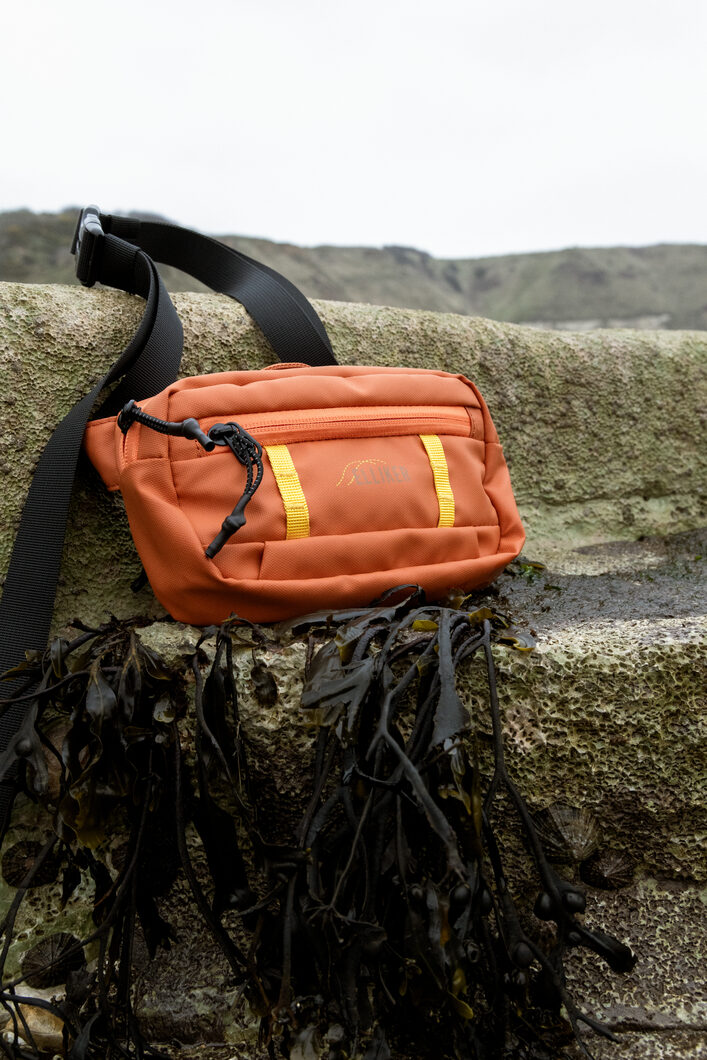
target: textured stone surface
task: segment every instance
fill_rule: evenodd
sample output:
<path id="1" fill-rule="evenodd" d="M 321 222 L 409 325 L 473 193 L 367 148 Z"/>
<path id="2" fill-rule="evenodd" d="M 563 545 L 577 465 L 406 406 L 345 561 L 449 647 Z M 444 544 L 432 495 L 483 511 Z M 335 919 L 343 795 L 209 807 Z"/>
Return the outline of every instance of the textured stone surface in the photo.
<path id="1" fill-rule="evenodd" d="M 61 931 L 71 934 L 81 940 L 93 932 L 95 926 L 92 919 L 92 903 L 94 890 L 91 879 L 85 876 L 66 904 L 61 909 L 61 876 L 54 885 L 30 888 L 23 899 L 15 925 L 14 942 L 10 949 L 5 969 L 9 978 L 19 975 L 21 959 L 28 950 L 42 938 Z M 18 796 L 13 822 L 3 842 L 3 855 L 18 843 L 33 841 L 43 845 L 51 831 L 51 815 L 30 803 L 24 796 Z M 0 875 L 0 919 L 6 916 L 17 892 L 14 887 L 9 886 L 3 875 Z M 96 946 L 90 948 L 89 959 L 97 955 Z"/>
<path id="2" fill-rule="evenodd" d="M 570 982 L 575 996 L 620 1035 L 620 1046 L 592 1041 L 596 1060 L 700 1056 L 707 1031 L 707 893 L 694 879 L 705 877 L 705 832 L 705 625 L 697 610 L 704 599 L 704 564 L 694 559 L 707 543 L 702 533 L 668 540 L 566 552 L 538 576 L 504 575 L 491 602 L 511 612 L 519 627 L 532 624 L 539 637 L 539 648 L 531 655 L 496 648 L 510 772 L 537 810 L 557 800 L 595 810 L 599 820 L 601 849 L 627 849 L 636 860 L 636 883 L 613 893 L 588 887 L 587 921 L 632 944 L 640 961 L 632 974 L 615 977 L 594 956 L 577 953 L 570 960 Z M 269 650 L 244 645 L 236 654 L 244 726 L 253 740 L 256 760 L 267 754 L 267 768 L 261 772 L 275 829 L 286 835 L 292 823 L 292 810 L 304 796 L 312 741 L 297 710 L 302 645 L 298 642 Z M 221 993 L 206 992 L 221 1013 L 211 1026 L 233 1044 L 233 1057 L 258 1057 L 253 1028 L 244 1027 L 234 1013 L 220 957 L 213 956 Z M 151 1010 L 176 1031 L 181 1025 L 181 1008 L 171 1025 L 163 1020 L 180 960 L 177 951 L 143 972 Z M 250 674 L 254 658 L 267 663 L 281 692 L 276 708 L 266 717 L 258 706 Z M 183 627 L 158 622 L 140 635 L 161 651 L 190 642 Z M 481 703 L 481 689 L 472 669 L 465 678 L 469 701 Z M 187 989 L 186 1013 L 205 1003 L 202 986 L 193 996 Z M 196 1058 L 204 1053 L 190 1048 L 173 1055 Z"/>
<path id="3" fill-rule="evenodd" d="M 591 1048 L 595 1060 L 703 1060 L 707 1054 L 707 1034 L 702 1030 L 683 1032 L 628 1032 L 622 1034 L 618 1045 L 614 1045 L 610 1042 L 591 1040 Z"/>
<path id="4" fill-rule="evenodd" d="M 594 1060 L 702 1060 L 707 1054 L 707 1038 L 702 1031 L 681 1032 L 622 1032 L 618 1044 L 592 1038 L 588 1039 Z M 176 1044 L 166 1050 L 172 1060 L 267 1060 L 267 1054 L 253 1050 L 251 1043 L 247 1041 L 229 1044 L 191 1045 L 180 1047 Z M 568 1051 L 568 1057 L 579 1058 L 581 1054 L 576 1051 Z M 439 1060 L 434 1057 L 424 1057 L 420 1055 L 413 1060 Z M 399 1056 L 392 1060 L 403 1060 Z"/>
<path id="5" fill-rule="evenodd" d="M 572 540 L 576 545 L 688 530 L 704 523 L 707 480 L 707 339 L 703 333 L 605 331 L 578 335 L 547 332 L 459 316 L 341 303 L 318 303 L 341 362 L 435 367 L 468 375 L 478 384 L 488 403 L 504 445 L 531 550 L 543 542 Z M 115 291 L 0 283 L 0 466 L 3 476 L 3 525 L 0 535 L 0 571 L 4 570 L 33 465 L 54 423 L 105 369 L 134 333 L 144 305 L 139 299 Z M 118 498 L 107 496 L 90 470 L 82 478 L 70 518 L 70 548 L 65 558 L 57 612 L 58 622 L 79 613 L 88 619 L 110 608 L 119 614 L 161 612 L 148 590 L 135 599 L 128 589 L 139 568 Z M 174 298 L 185 328 L 184 374 L 265 365 L 275 359 L 261 335 L 240 306 L 223 296 L 181 294 Z"/>
<path id="6" fill-rule="evenodd" d="M 704 745 L 705 637 L 695 609 L 705 594 L 698 577 L 705 567 L 693 559 L 707 542 L 701 534 L 582 551 L 577 559 L 569 552 L 538 575 L 503 575 L 490 602 L 511 612 L 519 627 L 533 626 L 539 637 L 539 648 L 529 656 L 499 647 L 496 651 L 510 771 L 536 809 L 558 800 L 596 810 L 599 819 L 601 847 L 628 849 L 637 860 L 637 880 L 616 893 L 588 888 L 587 921 L 632 944 L 640 961 L 631 975 L 615 977 L 593 956 L 578 952 L 568 962 L 572 993 L 621 1036 L 621 1044 L 591 1043 L 596 1060 L 668 1057 L 683 1060 L 699 1057 L 707 1031 L 707 892 L 694 881 L 705 874 Z M 184 881 L 178 880 L 161 910 L 177 927 L 179 940 L 172 950 L 140 965 L 137 982 L 139 1010 L 147 1028 L 174 1058 L 223 1057 L 260 1060 L 255 1023 L 237 998 L 225 961 L 200 927 Z M 242 719 L 249 740 L 255 781 L 268 808 L 265 835 L 287 837 L 306 792 L 313 737 L 298 709 L 304 647 L 301 641 L 277 643 L 276 631 L 267 633 L 272 647 L 255 643 L 246 630 L 235 652 Z M 141 640 L 173 663 L 189 659 L 200 635 L 200 630 L 162 621 L 140 630 Z M 27 906 L 15 962 L 42 921 L 54 930 L 81 930 L 81 890 L 72 906 L 60 916 L 38 897 Z M 265 662 L 278 686 L 278 703 L 266 713 L 258 703 L 251 674 L 254 662 Z M 481 703 L 480 688 L 472 669 L 465 680 L 471 703 Z"/>
<path id="7" fill-rule="evenodd" d="M 583 951 L 575 954 L 568 978 L 569 986 L 584 998 L 587 1008 L 617 1031 L 707 1029 L 707 887 L 697 888 L 683 881 L 645 876 L 630 888 L 612 892 L 587 888 L 588 915 L 597 926 L 630 941 L 638 960 L 634 972 L 617 978 L 606 967 Z"/>
<path id="8" fill-rule="evenodd" d="M 628 850 L 648 873 L 707 880 L 707 673 L 706 562 L 694 556 L 707 553 L 707 533 L 701 532 L 667 542 L 647 541 L 614 553 L 610 548 L 583 549 L 576 566 L 594 573 L 573 573 L 574 553 L 568 552 L 533 579 L 504 573 L 486 600 L 510 614 L 521 628 L 532 628 L 539 640 L 533 653 L 496 648 L 500 703 L 505 718 L 509 764 L 533 807 L 542 808 L 559 799 L 596 813 L 604 846 Z M 284 813 L 303 775 L 299 765 L 306 759 L 309 735 L 297 710 L 305 646 L 297 641 L 267 650 L 245 646 L 235 653 L 243 710 L 253 740 L 256 760 L 279 762 L 274 779 L 269 770 L 262 776 L 273 812 L 281 803 Z M 266 662 L 281 691 L 276 706 L 265 713 L 255 698 L 250 673 L 254 660 Z M 152 648 L 169 653 L 185 634 L 184 627 L 159 622 L 141 634 Z M 461 679 L 470 703 L 484 702 L 481 672 L 473 667 Z"/>
<path id="9" fill-rule="evenodd" d="M 587 956 L 577 955 L 570 972 L 577 996 L 624 1035 L 619 1048 L 593 1043 L 595 1058 L 692 1060 L 706 1054 L 705 911 L 707 793 L 705 789 L 706 621 L 704 502 L 707 446 L 704 442 L 706 338 L 692 333 L 547 334 L 481 320 L 322 302 L 320 306 L 341 361 L 433 366 L 466 373 L 481 386 L 502 437 L 529 537 L 525 555 L 547 564 L 546 571 L 504 574 L 488 599 L 538 635 L 539 649 L 529 656 L 501 648 L 496 651 L 510 770 L 535 809 L 558 800 L 591 809 L 598 815 L 602 847 L 630 850 L 637 863 L 636 883 L 617 893 L 590 891 L 588 919 L 632 943 L 640 959 L 635 972 L 620 980 Z M 4 569 L 34 460 L 53 425 L 127 342 L 141 315 L 138 300 L 115 292 L 0 285 L 0 462 L 3 478 L 0 570 Z M 177 918 L 181 939 L 172 951 L 140 966 L 140 1012 L 169 1055 L 187 1060 L 258 1058 L 255 1025 L 238 1004 L 225 965 L 189 912 L 183 884 L 178 880 L 169 899 L 169 915 Z M 245 640 L 236 652 L 242 711 L 273 835 L 286 834 L 309 773 L 311 736 L 297 710 L 304 644 L 256 645 Z M 87 469 L 73 503 L 55 626 L 74 617 L 102 620 L 107 612 L 163 616 L 148 588 L 134 596 L 128 586 L 140 569 L 118 500 L 108 495 Z M 273 357 L 243 311 L 226 298 L 184 294 L 176 300 L 185 325 L 187 373 L 268 364 Z M 160 620 L 140 633 L 146 643 L 173 659 L 189 657 L 201 631 Z M 279 687 L 278 704 L 266 713 L 257 702 L 250 673 L 255 662 L 266 662 Z M 29 904 L 21 928 L 25 947 L 48 912 L 40 899 Z M 82 891 L 55 928 L 81 931 Z M 480 702 L 479 676 L 472 669 L 464 680 L 471 703 Z M 0 892 L 0 914 L 12 898 L 8 888 Z"/>
<path id="10" fill-rule="evenodd" d="M 583 551 L 574 573 L 571 553 L 537 576 L 504 575 L 490 601 L 512 612 L 517 625 L 538 627 L 539 648 L 529 655 L 496 648 L 510 772 L 537 809 L 559 799 L 598 811 L 601 846 L 628 849 L 638 859 L 636 883 L 615 893 L 589 888 L 587 921 L 631 943 L 640 960 L 634 972 L 621 978 L 609 973 L 593 955 L 573 954 L 568 966 L 573 994 L 621 1036 L 621 1044 L 591 1043 L 596 1060 L 670 1057 L 685 1060 L 700 1056 L 707 1024 L 707 893 L 693 879 L 704 873 L 704 751 L 698 746 L 704 715 L 704 646 L 693 611 L 701 597 L 694 557 L 705 542 L 702 535 L 684 535 L 681 539 Z M 222 1057 L 265 1060 L 257 1045 L 257 1026 L 237 998 L 225 961 L 200 927 L 184 881 L 178 880 L 161 910 L 177 928 L 178 944 L 152 962 L 140 961 L 137 983 L 138 1008 L 147 1028 L 175 1060 Z M 307 790 L 313 740 L 298 707 L 304 649 L 302 641 L 277 643 L 277 631 L 268 631 L 270 646 L 254 643 L 247 630 L 235 652 L 242 720 L 251 751 L 254 777 L 268 810 L 264 834 L 286 838 Z M 201 631 L 163 620 L 139 632 L 144 643 L 175 663 L 192 655 Z M 258 703 L 251 673 L 254 663 L 264 662 L 278 685 L 278 702 L 266 713 Z M 37 899 L 29 905 L 17 954 L 27 945 L 37 924 L 55 915 Z M 675 617 L 646 619 L 652 586 L 659 586 L 659 608 Z M 480 689 L 472 669 L 465 680 L 470 701 L 481 703 Z M 620 621 L 621 599 L 627 601 L 627 613 L 644 617 Z M 543 613 L 545 602 L 568 598 L 565 605 Z M 650 570 L 653 581 L 634 584 L 640 571 Z M 75 927 L 61 918 L 52 923 L 52 931 Z M 609 585 L 617 595 L 606 603 Z M 191 850 L 198 863 L 198 843 Z"/>

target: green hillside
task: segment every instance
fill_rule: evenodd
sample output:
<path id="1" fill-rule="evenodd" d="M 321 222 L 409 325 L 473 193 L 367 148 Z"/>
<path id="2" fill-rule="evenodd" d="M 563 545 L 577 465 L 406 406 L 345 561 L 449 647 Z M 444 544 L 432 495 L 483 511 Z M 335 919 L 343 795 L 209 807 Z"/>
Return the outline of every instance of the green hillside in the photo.
<path id="1" fill-rule="evenodd" d="M 483 316 L 503 321 L 576 329 L 607 326 L 707 329 L 707 245 L 662 245 L 638 248 L 574 248 L 560 251 L 471 259 L 443 260 L 411 248 L 390 246 L 381 248 L 319 246 L 311 248 L 228 235 L 224 241 L 285 274 L 310 297 L 390 305 Z M 74 283 L 73 260 L 68 252 L 77 211 L 72 209 L 58 214 L 35 214 L 27 210 L 0 213 L 0 281 Z M 171 269 L 163 269 L 167 286 L 173 290 L 201 290 L 197 282 Z"/>

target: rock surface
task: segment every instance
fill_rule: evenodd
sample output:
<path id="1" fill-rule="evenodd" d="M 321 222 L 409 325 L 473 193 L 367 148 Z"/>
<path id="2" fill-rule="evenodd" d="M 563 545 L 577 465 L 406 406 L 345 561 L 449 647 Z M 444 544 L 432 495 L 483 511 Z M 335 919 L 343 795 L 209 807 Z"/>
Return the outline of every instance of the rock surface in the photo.
<path id="1" fill-rule="evenodd" d="M 634 973 L 619 980 L 590 958 L 574 960 L 571 975 L 579 997 L 622 1035 L 620 1047 L 592 1044 L 596 1058 L 689 1060 L 707 1054 L 707 913 L 706 666 L 705 497 L 707 470 L 705 393 L 707 337 L 697 333 L 544 333 L 483 320 L 324 302 L 319 306 L 342 362 L 436 366 L 470 375 L 486 397 L 505 448 L 528 537 L 525 555 L 547 565 L 542 572 L 526 565 L 504 575 L 487 599 L 539 638 L 535 653 L 496 650 L 510 769 L 534 809 L 560 801 L 589 810 L 598 816 L 601 848 L 631 853 L 635 882 L 616 891 L 589 889 L 591 920 L 634 945 L 640 959 Z M 52 426 L 128 342 L 142 311 L 136 298 L 106 291 L 0 285 L 0 459 L 3 469 L 0 569 L 4 570 L 34 462 Z M 179 914 L 184 898 L 178 881 L 168 903 L 180 929 L 180 944 L 140 970 L 141 1014 L 170 1055 L 188 1060 L 259 1056 L 254 1022 L 237 1006 L 224 963 L 204 942 L 200 927 Z M 74 500 L 55 623 L 58 629 L 76 615 L 87 621 L 140 614 L 158 619 L 140 633 L 146 643 L 172 658 L 187 658 L 200 632 L 169 622 L 147 588 L 135 596 L 128 587 L 140 569 L 119 504 L 86 468 Z M 244 723 L 259 760 L 277 764 L 267 792 L 273 830 L 286 829 L 293 799 L 303 792 L 312 739 L 297 710 L 304 646 L 298 641 L 275 651 L 255 650 L 277 681 L 279 697 L 274 709 L 263 712 L 252 687 L 253 646 L 236 653 Z M 175 300 L 185 325 L 185 373 L 269 364 L 267 345 L 238 305 L 217 296 L 179 295 Z M 81 930 L 81 890 L 51 930 Z M 24 946 L 42 921 L 56 917 L 37 900 L 28 907 Z M 466 697 L 473 705 L 483 692 L 472 669 L 465 678 Z M 0 906 L 7 908 L 13 892 L 3 884 Z"/>

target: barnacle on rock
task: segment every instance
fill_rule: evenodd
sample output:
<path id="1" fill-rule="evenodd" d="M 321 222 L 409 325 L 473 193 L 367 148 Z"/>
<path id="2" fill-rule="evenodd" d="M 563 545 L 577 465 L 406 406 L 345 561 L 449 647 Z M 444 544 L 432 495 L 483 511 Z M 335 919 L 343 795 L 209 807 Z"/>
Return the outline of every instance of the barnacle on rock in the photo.
<path id="1" fill-rule="evenodd" d="M 1 868 L 3 878 L 11 887 L 18 887 L 22 886 L 42 849 L 42 844 L 36 841 L 20 841 L 8 848 L 2 855 Z M 26 886 L 33 888 L 53 883 L 58 878 L 60 865 L 60 857 L 55 854 L 49 854 L 44 859 Z"/>
<path id="2" fill-rule="evenodd" d="M 617 890 L 629 886 L 633 881 L 635 873 L 635 864 L 629 855 L 622 852 L 611 850 L 597 852 L 580 865 L 580 878 L 586 883 L 598 889 L 611 890 Z"/>
<path id="3" fill-rule="evenodd" d="M 21 962 L 22 974 L 29 986 L 40 989 L 63 984 L 66 980 L 70 972 L 79 970 L 85 963 L 84 951 L 77 938 L 67 932 L 58 932 L 47 937 L 28 950 Z"/>
<path id="4" fill-rule="evenodd" d="M 536 824 L 546 855 L 553 862 L 582 862 L 589 858 L 598 848 L 599 830 L 595 817 L 586 810 L 559 803 L 554 803 L 536 816 Z"/>

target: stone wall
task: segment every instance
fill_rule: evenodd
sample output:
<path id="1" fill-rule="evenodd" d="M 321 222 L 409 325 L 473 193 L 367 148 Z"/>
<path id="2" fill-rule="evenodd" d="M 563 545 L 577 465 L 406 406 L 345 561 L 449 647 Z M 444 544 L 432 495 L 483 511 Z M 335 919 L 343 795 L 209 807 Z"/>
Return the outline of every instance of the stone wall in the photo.
<path id="1" fill-rule="evenodd" d="M 707 989 L 705 985 L 706 761 L 706 646 L 707 336 L 700 332 L 629 332 L 551 333 L 463 317 L 335 303 L 317 304 L 341 362 L 434 367 L 465 374 L 479 384 L 504 445 L 528 538 L 524 554 L 547 565 L 543 572 L 527 568 L 503 575 L 490 599 L 538 637 L 538 649 L 529 655 L 497 650 L 510 767 L 534 808 L 561 800 L 596 815 L 605 851 L 630 854 L 634 879 L 615 891 L 589 887 L 594 920 L 634 944 L 640 964 L 619 982 L 587 957 L 571 973 L 583 995 L 624 1037 L 615 1052 L 597 1044 L 595 1056 L 697 1058 L 707 1046 Z M 32 467 L 52 427 L 131 338 L 142 311 L 138 299 L 111 291 L 5 284 L 0 286 L 0 464 L 3 482 L 0 533 L 0 571 L 5 569 Z M 140 634 L 162 652 L 189 650 L 196 631 L 169 623 L 148 588 L 134 595 L 129 586 L 140 569 L 118 497 L 107 495 L 90 467 L 83 467 L 73 504 L 55 620 L 58 631 L 76 615 L 88 622 L 141 614 L 157 620 Z M 193 1043 L 174 1056 L 207 1057 L 202 1048 L 211 1041 L 221 1057 L 256 1057 L 254 1029 L 235 1006 L 218 954 L 205 947 L 198 926 L 185 922 L 179 947 L 141 970 L 142 1010 L 157 1037 Z M 174 299 L 185 327 L 184 371 L 189 374 L 267 365 L 273 356 L 242 308 L 225 297 L 181 294 Z M 236 654 L 245 718 L 255 741 L 278 763 L 283 801 L 296 781 L 306 737 L 296 710 L 302 670 L 301 644 L 264 658 L 280 689 L 278 706 L 265 718 L 253 693 L 251 648 Z M 75 930 L 87 913 L 87 892 L 79 891 L 53 928 Z M 49 914 L 41 902 L 26 924 L 25 945 Z M 188 957 L 202 978 L 188 984 L 179 977 Z M 0 901 L 6 908 L 14 892 L 4 883 Z M 472 699 L 478 692 L 471 672 L 466 689 Z M 20 828 L 19 837 L 31 827 L 31 807 Z M 170 904 L 179 907 L 179 886 Z"/>

